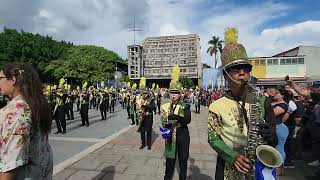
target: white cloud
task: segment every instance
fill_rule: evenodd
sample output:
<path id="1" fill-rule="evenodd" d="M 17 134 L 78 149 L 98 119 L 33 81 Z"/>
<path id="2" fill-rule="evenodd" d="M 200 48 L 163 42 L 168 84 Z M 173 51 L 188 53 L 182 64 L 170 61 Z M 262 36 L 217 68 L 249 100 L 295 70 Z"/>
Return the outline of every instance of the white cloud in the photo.
<path id="1" fill-rule="evenodd" d="M 171 24 L 165 24 L 161 26 L 159 32 L 159 36 L 165 36 L 178 35 L 182 35 L 189 34 L 191 33 L 186 30 L 182 30 L 178 29 L 175 25 Z"/>
<path id="2" fill-rule="evenodd" d="M 237 27 L 239 31 L 239 42 L 243 44 L 246 48 L 249 56 L 269 56 L 286 49 L 299 45 L 313 45 L 320 46 L 319 32 L 320 26 L 320 21 L 308 21 L 271 28 L 266 26 L 277 20 L 277 18 L 286 16 L 292 7 L 287 4 L 268 1 L 258 4 L 254 4 L 241 6 L 221 0 L 216 0 L 216 6 L 204 6 L 212 0 L 123 0 L 116 1 L 112 0 L 95 0 L 91 1 L 85 0 L 58 0 L 54 1 L 48 0 L 44 0 L 40 2 L 34 0 L 24 4 L 27 8 L 22 8 L 18 0 L 13 0 L 9 1 L 1 1 L 0 6 L 0 15 L 5 18 L 0 18 L 0 25 L 38 33 L 51 35 L 56 39 L 69 41 L 79 44 L 93 44 L 113 50 L 118 53 L 125 59 L 127 56 L 127 45 L 132 44 L 133 40 L 133 33 L 128 31 L 133 27 L 133 18 L 135 15 L 136 21 L 136 28 L 144 30 L 136 34 L 136 42 L 141 42 L 147 36 L 169 35 L 194 33 L 199 34 L 201 41 L 201 58 L 203 62 L 213 64 L 213 59 L 206 51 L 209 46 L 207 43 L 213 35 L 223 38 L 224 28 L 232 26 Z M 19 6 L 19 11 L 14 9 Z M 7 10 L 12 8 L 12 12 Z"/>

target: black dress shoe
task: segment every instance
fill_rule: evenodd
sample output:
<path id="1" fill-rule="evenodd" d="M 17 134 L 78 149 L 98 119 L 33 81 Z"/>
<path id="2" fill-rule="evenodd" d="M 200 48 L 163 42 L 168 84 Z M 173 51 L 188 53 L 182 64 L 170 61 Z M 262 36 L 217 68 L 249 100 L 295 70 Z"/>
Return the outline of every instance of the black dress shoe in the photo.
<path id="1" fill-rule="evenodd" d="M 134 125 L 136 123 L 131 123 L 131 125 Z"/>
<path id="2" fill-rule="evenodd" d="M 90 125 L 88 124 L 85 126 L 88 127 Z"/>
<path id="3" fill-rule="evenodd" d="M 63 131 L 62 134 L 66 134 L 66 131 Z"/>
<path id="4" fill-rule="evenodd" d="M 146 145 L 141 145 L 139 148 L 139 149 L 143 149 L 145 146 Z"/>
<path id="5" fill-rule="evenodd" d="M 53 134 L 58 134 L 62 132 L 60 131 L 58 131 Z"/>
<path id="6" fill-rule="evenodd" d="M 80 127 L 84 126 L 86 125 L 81 124 Z"/>
<path id="7" fill-rule="evenodd" d="M 129 117 L 126 119 L 130 119 L 130 117 Z"/>
<path id="8" fill-rule="evenodd" d="M 148 150 L 151 150 L 151 146 L 148 146 Z"/>

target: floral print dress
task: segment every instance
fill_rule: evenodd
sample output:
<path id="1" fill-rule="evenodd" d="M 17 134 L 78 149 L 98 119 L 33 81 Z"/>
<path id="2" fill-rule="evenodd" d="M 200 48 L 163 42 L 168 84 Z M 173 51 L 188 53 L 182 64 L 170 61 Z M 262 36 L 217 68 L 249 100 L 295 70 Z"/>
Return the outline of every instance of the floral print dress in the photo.
<path id="1" fill-rule="evenodd" d="M 49 144 L 47 135 L 43 135 L 38 128 L 31 128 L 31 111 L 28 105 L 20 95 L 11 100 L 4 108 L 0 109 L 0 173 L 8 172 L 15 169 L 16 171 L 16 175 L 15 179 L 48 180 L 52 179 L 52 175 L 53 165 L 51 148 Z"/>

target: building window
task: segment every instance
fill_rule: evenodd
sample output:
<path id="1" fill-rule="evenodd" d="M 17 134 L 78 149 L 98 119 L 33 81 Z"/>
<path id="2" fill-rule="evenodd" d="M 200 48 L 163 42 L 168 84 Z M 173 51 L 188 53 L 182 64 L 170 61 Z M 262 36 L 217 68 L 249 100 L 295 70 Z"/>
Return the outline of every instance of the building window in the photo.
<path id="1" fill-rule="evenodd" d="M 181 69 L 180 70 L 181 73 L 185 73 L 186 71 L 187 70 L 183 68 Z"/>
<path id="2" fill-rule="evenodd" d="M 265 60 L 255 60 L 255 65 L 258 66 L 265 66 Z"/>
<path id="3" fill-rule="evenodd" d="M 304 64 L 304 58 L 298 58 L 298 64 Z"/>
<path id="4" fill-rule="evenodd" d="M 158 64 L 158 66 L 161 65 L 161 61 L 155 61 L 155 65 L 157 66 Z"/>
<path id="5" fill-rule="evenodd" d="M 194 68 L 190 68 L 189 71 L 190 72 L 192 73 L 195 72 L 196 69 Z"/>
<path id="6" fill-rule="evenodd" d="M 186 60 L 180 60 L 180 64 L 186 64 Z"/>
<path id="7" fill-rule="evenodd" d="M 293 64 L 297 64 L 297 58 L 293 58 L 291 62 Z"/>
<path id="8" fill-rule="evenodd" d="M 151 49 L 150 52 L 155 52 L 155 49 Z"/>
<path id="9" fill-rule="evenodd" d="M 287 65 L 291 64 L 291 59 L 286 59 L 286 64 L 289 64 Z"/>
<path id="10" fill-rule="evenodd" d="M 280 65 L 285 65 L 285 61 L 286 63 L 285 59 L 280 59 Z"/>
<path id="11" fill-rule="evenodd" d="M 153 73 L 159 73 L 159 69 L 155 69 L 154 68 Z"/>

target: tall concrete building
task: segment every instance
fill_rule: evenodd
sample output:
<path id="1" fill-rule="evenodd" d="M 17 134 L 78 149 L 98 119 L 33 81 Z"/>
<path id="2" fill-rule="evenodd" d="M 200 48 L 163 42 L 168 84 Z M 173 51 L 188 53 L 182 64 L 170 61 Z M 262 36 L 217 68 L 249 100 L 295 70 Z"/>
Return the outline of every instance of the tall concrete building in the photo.
<path id="1" fill-rule="evenodd" d="M 177 64 L 180 69 L 180 77 L 185 76 L 192 79 L 195 85 L 201 85 L 202 70 L 202 66 L 200 56 L 200 37 L 196 34 L 192 34 L 188 35 L 165 36 L 157 37 L 147 37 L 143 42 L 141 46 L 137 45 L 128 46 L 128 72 L 130 79 L 134 80 L 138 80 L 142 76 L 146 77 L 148 84 L 155 83 L 159 84 L 161 86 L 168 87 L 171 79 L 171 70 L 173 66 Z M 139 61 L 140 57 L 142 59 Z"/>

